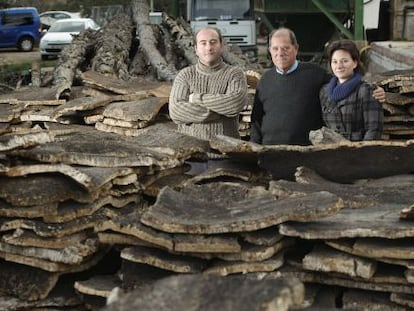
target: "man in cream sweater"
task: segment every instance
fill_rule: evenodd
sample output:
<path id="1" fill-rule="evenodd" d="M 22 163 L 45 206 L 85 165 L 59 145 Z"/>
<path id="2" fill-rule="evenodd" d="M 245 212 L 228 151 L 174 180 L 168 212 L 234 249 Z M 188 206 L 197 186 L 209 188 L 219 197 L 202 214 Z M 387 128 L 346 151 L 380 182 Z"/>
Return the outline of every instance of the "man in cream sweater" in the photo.
<path id="1" fill-rule="evenodd" d="M 169 100 L 169 113 L 171 118 L 178 126 L 178 131 L 182 133 L 206 140 L 210 140 L 218 134 L 239 138 L 238 126 L 239 114 L 247 102 L 247 83 L 244 73 L 240 68 L 224 63 L 221 56 L 224 46 L 222 35 L 218 29 L 211 27 L 207 27 L 198 31 L 195 35 L 195 51 L 198 58 L 197 64 L 187 67 L 180 71 L 174 80 Z M 209 154 L 210 158 L 220 158 L 221 156 Z"/>

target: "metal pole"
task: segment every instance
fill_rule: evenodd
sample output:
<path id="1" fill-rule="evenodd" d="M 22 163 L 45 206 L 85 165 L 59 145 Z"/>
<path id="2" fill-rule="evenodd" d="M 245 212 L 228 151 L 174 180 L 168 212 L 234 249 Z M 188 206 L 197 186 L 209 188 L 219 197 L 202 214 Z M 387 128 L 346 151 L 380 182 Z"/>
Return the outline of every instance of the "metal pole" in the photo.
<path id="1" fill-rule="evenodd" d="M 172 3 L 172 8 L 170 14 L 171 12 L 172 16 L 176 18 L 179 17 L 180 13 L 179 12 L 179 0 L 173 0 Z"/>
<path id="2" fill-rule="evenodd" d="M 347 29 L 344 26 L 338 19 L 335 15 L 331 13 L 325 5 L 319 0 L 312 0 L 313 4 L 336 26 L 343 34 L 345 34 L 348 39 L 353 39 L 353 36 L 351 32 Z M 361 1 L 361 4 L 363 0 L 354 0 L 357 1 Z"/>
<path id="3" fill-rule="evenodd" d="M 355 0 L 354 22 L 354 40 L 364 40 L 364 35 L 363 16 L 363 0 Z"/>

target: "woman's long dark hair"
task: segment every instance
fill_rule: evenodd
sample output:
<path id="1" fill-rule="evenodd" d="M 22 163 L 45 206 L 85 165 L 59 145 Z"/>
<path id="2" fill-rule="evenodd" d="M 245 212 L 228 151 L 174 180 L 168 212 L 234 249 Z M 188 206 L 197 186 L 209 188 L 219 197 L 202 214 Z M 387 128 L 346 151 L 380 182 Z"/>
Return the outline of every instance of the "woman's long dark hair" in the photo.
<path id="1" fill-rule="evenodd" d="M 360 72 L 363 76 L 364 72 L 364 71 L 362 63 L 360 58 L 360 54 L 357 46 L 354 41 L 346 39 L 341 39 L 343 40 L 334 41 L 329 45 L 327 54 L 328 54 L 329 65 L 330 63 L 331 65 L 332 56 L 335 51 L 339 50 L 343 50 L 349 53 L 350 54 L 352 59 L 357 62 L 357 66 L 354 71 Z"/>

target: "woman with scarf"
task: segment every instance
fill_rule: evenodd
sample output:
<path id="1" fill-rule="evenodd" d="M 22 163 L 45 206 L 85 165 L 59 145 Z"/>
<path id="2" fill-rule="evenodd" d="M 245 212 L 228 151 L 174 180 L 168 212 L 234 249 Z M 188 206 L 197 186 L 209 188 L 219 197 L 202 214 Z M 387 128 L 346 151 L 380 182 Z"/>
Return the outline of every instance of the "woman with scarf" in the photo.
<path id="1" fill-rule="evenodd" d="M 320 92 L 320 100 L 322 108 L 322 114 L 325 125 L 330 129 L 340 134 L 344 137 L 352 141 L 373 140 L 381 139 L 383 128 L 383 107 L 372 97 L 373 87 L 362 79 L 362 70 L 358 48 L 354 42 L 350 40 L 340 40 L 332 43 L 328 49 L 328 57 L 331 70 L 334 76 L 331 78 L 330 82 L 323 87 Z"/>

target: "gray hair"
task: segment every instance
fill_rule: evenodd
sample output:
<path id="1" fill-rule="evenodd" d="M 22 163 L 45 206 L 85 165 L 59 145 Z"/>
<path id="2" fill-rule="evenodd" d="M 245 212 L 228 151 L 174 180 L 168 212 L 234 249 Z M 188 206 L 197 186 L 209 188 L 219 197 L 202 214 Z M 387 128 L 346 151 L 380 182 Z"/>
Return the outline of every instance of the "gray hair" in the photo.
<path id="1" fill-rule="evenodd" d="M 269 47 L 271 44 L 271 39 L 274 37 L 285 36 L 289 36 L 290 40 L 292 45 L 298 45 L 298 44 L 295 33 L 290 29 L 288 28 L 283 27 L 272 30 L 272 31 L 269 36 Z"/>

